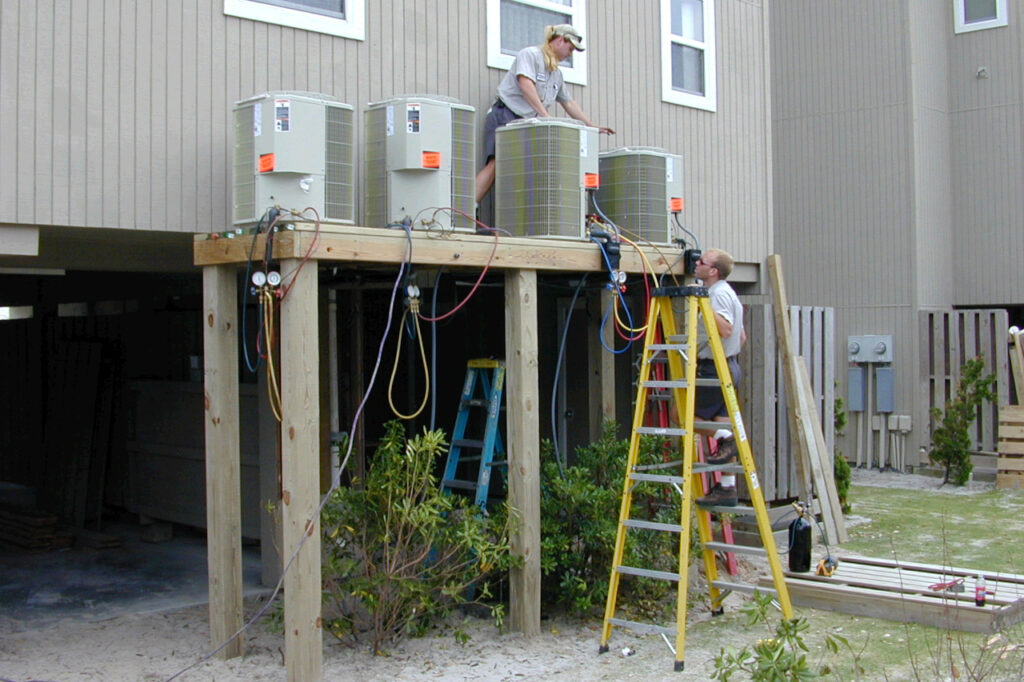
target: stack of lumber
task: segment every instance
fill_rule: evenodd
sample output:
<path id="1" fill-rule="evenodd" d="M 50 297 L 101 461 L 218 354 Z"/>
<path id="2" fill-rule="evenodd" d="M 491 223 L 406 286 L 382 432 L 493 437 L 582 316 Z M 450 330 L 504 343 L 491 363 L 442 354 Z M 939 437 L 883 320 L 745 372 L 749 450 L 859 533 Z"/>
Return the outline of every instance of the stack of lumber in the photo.
<path id="1" fill-rule="evenodd" d="M 32 551 L 48 551 L 70 547 L 74 539 L 72 533 L 60 525 L 56 515 L 28 508 L 1 506 L 0 511 L 0 545 Z"/>
<path id="2" fill-rule="evenodd" d="M 843 556 L 839 558 L 839 565 L 832 577 L 819 576 L 814 573 L 786 573 L 786 584 L 794 605 L 907 623 L 911 622 L 943 628 L 971 632 L 996 633 L 1024 621 L 1024 576 L 987 571 L 866 557 Z M 987 592 L 986 605 L 976 607 L 974 599 L 975 578 L 979 575 L 985 576 Z M 759 584 L 770 587 L 772 580 L 763 578 Z"/>
<path id="3" fill-rule="evenodd" d="M 1019 489 L 1024 488 L 1024 406 L 1001 406 L 999 413 L 999 430 L 996 487 L 1003 489 Z"/>

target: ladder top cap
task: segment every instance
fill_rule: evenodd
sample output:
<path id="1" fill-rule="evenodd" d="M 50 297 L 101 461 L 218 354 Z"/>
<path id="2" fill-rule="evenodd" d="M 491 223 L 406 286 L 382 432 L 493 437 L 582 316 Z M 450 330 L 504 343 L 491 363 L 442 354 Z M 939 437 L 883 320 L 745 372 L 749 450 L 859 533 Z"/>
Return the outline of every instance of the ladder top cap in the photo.
<path id="1" fill-rule="evenodd" d="M 503 360 L 500 360 L 488 358 L 482 359 L 472 359 L 467 362 L 467 367 L 478 368 L 497 368 L 505 366 Z"/>
<path id="2" fill-rule="evenodd" d="M 685 286 L 661 287 L 656 288 L 651 294 L 655 297 L 687 297 L 692 296 L 706 298 L 709 296 L 707 287 L 695 285 L 687 285 Z"/>

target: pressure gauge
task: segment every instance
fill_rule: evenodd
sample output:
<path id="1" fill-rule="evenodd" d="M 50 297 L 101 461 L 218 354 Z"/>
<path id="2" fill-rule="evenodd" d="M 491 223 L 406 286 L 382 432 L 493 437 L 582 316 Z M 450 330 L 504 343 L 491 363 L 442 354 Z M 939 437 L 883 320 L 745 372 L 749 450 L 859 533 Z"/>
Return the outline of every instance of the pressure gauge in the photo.
<path id="1" fill-rule="evenodd" d="M 251 278 L 252 284 L 257 287 L 262 287 L 266 283 L 267 279 L 266 274 L 262 271 L 256 271 L 252 273 Z"/>
<path id="2" fill-rule="evenodd" d="M 276 286 L 280 285 L 282 279 L 280 273 L 276 271 L 270 271 L 267 275 L 267 283 L 271 286 L 277 287 Z"/>

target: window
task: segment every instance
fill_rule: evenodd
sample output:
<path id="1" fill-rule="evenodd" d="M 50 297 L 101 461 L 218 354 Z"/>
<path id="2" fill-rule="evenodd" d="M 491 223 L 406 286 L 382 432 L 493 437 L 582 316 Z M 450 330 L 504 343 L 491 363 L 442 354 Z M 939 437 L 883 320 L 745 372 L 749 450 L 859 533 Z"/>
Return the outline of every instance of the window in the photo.
<path id="1" fill-rule="evenodd" d="M 1008 25 L 1007 10 L 1007 0 L 954 0 L 954 29 L 956 33 L 962 33 Z"/>
<path id="2" fill-rule="evenodd" d="M 586 70 L 587 51 L 591 48 L 586 29 L 585 12 L 585 0 L 487 0 L 487 66 L 506 70 L 512 65 L 515 56 L 522 48 L 542 43 L 544 26 L 565 23 L 571 24 L 577 28 L 583 37 L 584 52 L 574 51 L 569 60 L 560 66 L 566 82 L 587 85 Z"/>
<path id="3" fill-rule="evenodd" d="M 661 0 L 662 94 L 663 101 L 713 111 L 717 108 L 716 80 L 714 0 Z"/>
<path id="4" fill-rule="evenodd" d="M 364 9 L 366 0 L 224 0 L 224 14 L 316 32 L 360 40 L 365 39 Z"/>

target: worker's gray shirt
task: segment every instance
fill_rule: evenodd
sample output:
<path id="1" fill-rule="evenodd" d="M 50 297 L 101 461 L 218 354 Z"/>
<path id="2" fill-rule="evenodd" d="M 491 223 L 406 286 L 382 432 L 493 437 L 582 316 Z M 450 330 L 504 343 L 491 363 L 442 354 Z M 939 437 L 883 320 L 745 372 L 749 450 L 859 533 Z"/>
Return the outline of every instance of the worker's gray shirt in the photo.
<path id="1" fill-rule="evenodd" d="M 518 76 L 525 76 L 534 82 L 539 97 L 545 108 L 549 108 L 556 101 L 564 103 L 572 100 L 565 86 L 563 75 L 559 69 L 549 72 L 545 65 L 543 52 L 537 45 L 522 49 L 517 55 L 512 65 L 497 88 L 497 96 L 512 112 L 525 119 L 539 115 L 523 96 L 518 84 Z"/>
<path id="2" fill-rule="evenodd" d="M 732 325 L 732 331 L 729 337 L 721 339 L 725 357 L 730 358 L 738 355 L 742 347 L 741 342 L 743 331 L 743 307 L 732 287 L 724 280 L 718 280 L 708 290 L 712 309 L 715 313 L 720 314 Z M 698 355 L 701 358 L 712 358 L 711 350 L 705 344 L 701 344 Z"/>

